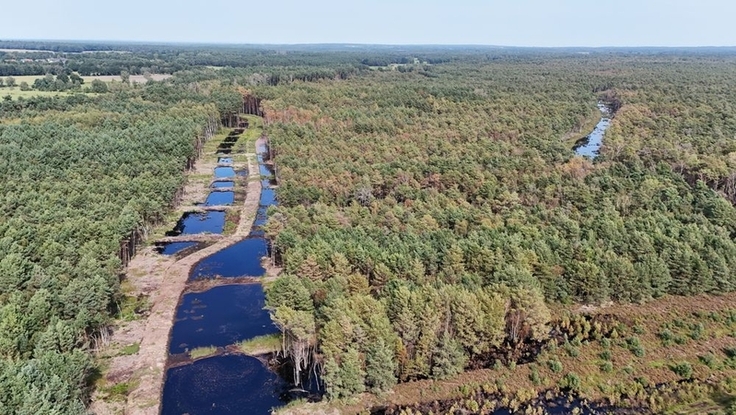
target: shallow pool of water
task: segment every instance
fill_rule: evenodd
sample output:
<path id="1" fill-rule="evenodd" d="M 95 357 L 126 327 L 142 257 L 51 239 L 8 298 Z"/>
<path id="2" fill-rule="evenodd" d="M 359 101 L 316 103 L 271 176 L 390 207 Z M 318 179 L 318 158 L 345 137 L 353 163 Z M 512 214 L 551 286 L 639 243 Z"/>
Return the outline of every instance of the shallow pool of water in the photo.
<path id="1" fill-rule="evenodd" d="M 199 243 L 197 242 L 173 242 L 171 243 L 163 243 L 157 244 L 156 250 L 159 254 L 170 256 L 182 251 L 190 247 L 195 246 Z"/>
<path id="2" fill-rule="evenodd" d="M 230 188 L 234 187 L 234 182 L 232 181 L 216 181 L 212 183 L 212 187 L 215 188 Z"/>
<path id="3" fill-rule="evenodd" d="M 225 212 L 209 211 L 211 212 L 187 212 L 182 216 L 173 230 L 166 233 L 167 236 L 188 235 L 208 232 L 209 233 L 221 234 L 224 228 L 225 222 Z"/>
<path id="4" fill-rule="evenodd" d="M 229 355 L 201 359 L 189 365 L 173 368 L 167 371 L 162 400 L 162 415 L 202 414 L 215 415 L 245 414 L 260 415 L 270 414 L 272 408 L 283 405 L 288 401 L 290 385 L 276 374 L 270 371 L 257 359 L 249 356 Z"/>
<path id="5" fill-rule="evenodd" d="M 231 167 L 216 167 L 214 171 L 216 179 L 217 178 L 221 178 L 234 177 L 235 175 L 235 170 Z"/>
<path id="6" fill-rule="evenodd" d="M 218 276 L 229 278 L 245 276 L 251 276 L 256 277 L 261 276 L 265 273 L 265 269 L 260 265 L 260 259 L 268 254 L 267 242 L 262 238 L 248 238 L 213 254 L 204 259 L 194 266 L 190 275 L 190 280 L 193 280 Z"/>
<path id="7" fill-rule="evenodd" d="M 230 191 L 212 191 L 208 196 L 205 202 L 205 206 L 215 206 L 232 205 L 234 201 L 234 192 Z"/>
<path id="8" fill-rule="evenodd" d="M 222 163 L 223 164 L 232 164 L 233 160 L 231 157 L 219 157 L 218 160 L 218 164 Z"/>
<path id="9" fill-rule="evenodd" d="M 279 332 L 272 322 L 268 311 L 264 310 L 265 296 L 261 284 L 219 286 L 200 293 L 188 293 L 183 296 L 177 310 L 176 319 L 172 330 L 169 353 L 174 354 L 183 353 L 198 347 L 213 346 L 222 347 L 255 337 Z"/>
<path id="10" fill-rule="evenodd" d="M 291 379 L 291 369 L 280 367 L 281 376 L 269 370 L 261 361 L 249 356 L 227 355 L 197 360 L 192 364 L 167 370 L 162 402 L 162 415 L 203 414 L 270 414 L 272 409 L 300 397 L 319 397 L 318 380 L 313 380 L 305 373 L 303 379 L 309 392 L 293 387 L 286 379 Z M 217 286 L 205 292 L 187 294 L 182 297 L 171 334 L 170 353 L 178 354 L 202 346 L 223 346 L 261 335 L 278 332 L 271 322 L 268 312 L 264 310 L 264 294 L 260 284 Z M 267 207 L 276 203 L 275 191 L 268 186 L 274 183 L 271 167 L 259 165 L 260 173 L 272 178 L 264 180 L 259 207 L 250 237 L 213 254 L 195 265 L 190 274 L 190 281 L 219 275 L 223 277 L 262 276 L 265 272 L 260 259 L 268 254 L 267 241 L 261 237 L 252 237 L 263 233 L 257 228 L 265 223 Z M 216 177 L 232 177 L 236 174 L 231 167 L 218 167 L 215 171 Z M 232 182 L 216 182 L 213 186 L 231 187 Z M 222 155 L 229 154 L 230 149 L 217 152 Z M 265 147 L 260 145 L 259 152 L 265 151 Z"/>

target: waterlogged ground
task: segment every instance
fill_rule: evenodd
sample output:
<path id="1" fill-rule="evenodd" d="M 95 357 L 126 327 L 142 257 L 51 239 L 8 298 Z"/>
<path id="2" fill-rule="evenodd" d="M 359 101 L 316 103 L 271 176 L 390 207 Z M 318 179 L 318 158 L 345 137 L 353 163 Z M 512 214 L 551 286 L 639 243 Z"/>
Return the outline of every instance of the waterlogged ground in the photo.
<path id="1" fill-rule="evenodd" d="M 177 310 L 176 321 L 172 330 L 169 353 L 174 354 L 184 353 L 195 348 L 208 346 L 223 347 L 251 338 L 279 332 L 271 321 L 268 311 L 264 309 L 265 297 L 261 284 L 249 284 L 247 285 L 228 285 L 216 287 L 201 293 L 189 293 L 184 295 Z"/>
<path id="2" fill-rule="evenodd" d="M 199 279 L 215 277 L 216 276 L 230 278 L 248 276 L 258 277 L 264 274 L 265 270 L 261 265 L 261 258 L 267 255 L 268 251 L 266 241 L 261 238 L 247 238 L 212 255 L 199 262 L 193 269 L 190 275 L 190 281 Z"/>
<path id="3" fill-rule="evenodd" d="M 159 254 L 170 256 L 182 251 L 185 249 L 198 245 L 198 242 L 174 242 L 170 243 L 164 243 L 157 246 L 156 250 Z"/>
<path id="4" fill-rule="evenodd" d="M 162 415 L 203 414 L 270 414 L 273 408 L 281 406 L 293 399 L 311 394 L 319 395 L 316 381 L 310 383 L 309 376 L 304 376 L 305 390 L 297 388 L 269 369 L 258 359 L 247 356 L 226 354 L 198 360 L 190 364 L 167 370 L 162 402 Z M 264 310 L 265 300 L 261 284 L 219 286 L 200 293 L 191 293 L 183 296 L 178 307 L 169 345 L 170 354 L 182 354 L 195 348 L 212 346 L 223 347 L 262 335 L 277 333 L 278 329 L 272 323 L 268 312 Z M 268 246 L 259 227 L 265 223 L 267 207 L 276 203 L 275 192 L 271 187 L 270 179 L 262 180 L 256 216 L 249 237 L 208 256 L 191 268 L 189 281 L 214 277 L 232 278 L 246 276 L 259 277 L 267 272 L 261 265 L 261 260 L 268 255 Z M 237 173 L 228 167 L 218 167 L 215 171 L 216 177 L 230 177 Z M 259 173 L 272 178 L 272 168 L 262 165 L 262 158 L 259 154 Z M 257 150 L 261 153 L 266 149 L 260 145 Z M 207 203 L 217 203 L 209 198 Z"/>
<path id="5" fill-rule="evenodd" d="M 217 181 L 212 184 L 213 189 L 214 188 L 233 188 L 234 186 L 234 182 L 232 181 Z"/>
<path id="6" fill-rule="evenodd" d="M 180 415 L 184 414 L 199 415 L 223 415 L 270 414 L 272 408 L 282 406 L 288 401 L 290 385 L 256 358 L 240 355 L 227 355 L 201 359 L 189 365 L 169 369 L 163 391 L 162 408 L 162 415 Z"/>
<path id="7" fill-rule="evenodd" d="M 590 134 L 579 142 L 573 149 L 576 153 L 576 154 L 594 159 L 598 156 L 605 132 L 610 125 L 611 120 L 610 118 L 610 112 L 604 104 L 600 103 L 599 102 L 598 107 L 603 116 Z"/>
<path id="8" fill-rule="evenodd" d="M 217 178 L 230 178 L 235 176 L 235 170 L 231 167 L 216 167 L 214 171 L 216 179 Z"/>
<path id="9" fill-rule="evenodd" d="M 205 206 L 218 206 L 233 205 L 235 197 L 234 192 L 230 191 L 212 191 L 208 196 L 205 202 Z"/>
<path id="10" fill-rule="evenodd" d="M 209 211 L 207 212 L 189 212 L 184 214 L 173 230 L 167 233 L 167 236 L 188 235 L 204 233 L 222 234 L 224 228 L 226 212 L 217 211 Z"/>

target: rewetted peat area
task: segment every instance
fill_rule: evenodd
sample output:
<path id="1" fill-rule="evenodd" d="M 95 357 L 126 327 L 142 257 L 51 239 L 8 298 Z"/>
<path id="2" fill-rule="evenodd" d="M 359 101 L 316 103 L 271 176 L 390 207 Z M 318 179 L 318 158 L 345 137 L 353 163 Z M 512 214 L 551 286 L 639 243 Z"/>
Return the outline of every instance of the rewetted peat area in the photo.
<path id="1" fill-rule="evenodd" d="M 233 205 L 235 198 L 235 194 L 231 191 L 212 191 L 208 196 L 205 202 L 205 206 L 218 206 Z"/>
<path id="2" fill-rule="evenodd" d="M 265 269 L 261 265 L 261 258 L 268 254 L 268 245 L 265 239 L 261 238 L 253 238 L 249 237 L 207 257 L 195 265 L 190 274 L 189 281 L 217 277 L 222 277 L 229 278 L 249 276 L 254 277 L 260 276 L 265 273 Z"/>
<path id="3" fill-rule="evenodd" d="M 283 373 L 279 374 L 271 370 L 259 359 L 239 354 L 226 354 L 197 360 L 191 363 L 171 368 L 167 371 L 162 400 L 162 415 L 199 414 L 270 414 L 272 409 L 285 404 L 294 399 L 306 397 L 319 399 L 320 391 L 319 381 L 308 375 L 303 376 L 302 385 L 294 386 L 292 382 L 292 370 L 287 367 L 279 367 Z M 234 284 L 217 286 L 206 291 L 183 295 L 177 308 L 176 320 L 172 328 L 169 349 L 171 355 L 182 354 L 199 347 L 224 347 L 259 336 L 278 333 L 278 329 L 272 324 L 268 311 L 264 309 L 265 297 L 261 284 Z M 264 146 L 258 146 L 259 171 L 267 178 L 262 183 L 259 205 L 253 227 L 248 237 L 203 259 L 191 269 L 189 281 L 218 277 L 230 278 L 246 276 L 259 277 L 266 273 L 260 261 L 268 255 L 269 247 L 259 228 L 266 222 L 267 207 L 276 203 L 272 168 L 263 164 Z M 218 174 L 230 174 L 231 167 L 217 167 L 215 174 L 221 169 Z"/>
<path id="4" fill-rule="evenodd" d="M 261 284 L 236 284 L 219 286 L 200 293 L 188 293 L 183 296 L 177 309 L 176 320 L 172 329 L 169 350 L 170 355 L 184 353 L 198 347 L 216 346 L 223 347 L 254 337 L 278 333 L 278 329 L 273 324 L 265 307 L 265 296 Z"/>
<path id="5" fill-rule="evenodd" d="M 191 247 L 197 246 L 200 243 L 191 241 L 181 242 L 159 243 L 156 244 L 156 251 L 160 254 L 168 256 L 176 254 L 182 251 Z"/>
<path id="6" fill-rule="evenodd" d="M 227 166 L 219 166 L 214 169 L 215 177 L 218 178 L 230 178 L 235 176 L 235 171 L 233 167 Z"/>
<path id="7" fill-rule="evenodd" d="M 162 415 L 203 414 L 215 415 L 244 414 L 270 414 L 272 408 L 284 405 L 290 400 L 289 390 L 293 387 L 278 375 L 270 370 L 257 358 L 241 355 L 225 355 L 198 360 L 188 365 L 172 368 L 167 371 L 166 380 L 163 391 Z"/>
<path id="8" fill-rule="evenodd" d="M 603 116 L 590 134 L 577 142 L 573 148 L 576 154 L 594 159 L 598 157 L 603 138 L 606 130 L 610 126 L 611 118 L 611 110 L 603 103 L 599 101 L 598 107 Z"/>
<path id="9" fill-rule="evenodd" d="M 183 214 L 181 219 L 177 223 L 173 230 L 166 233 L 166 236 L 190 235 L 195 234 L 206 233 L 221 234 L 224 228 L 226 212 L 220 211 L 208 211 L 206 212 L 188 212 Z"/>
<path id="10" fill-rule="evenodd" d="M 234 182 L 232 181 L 216 181 L 214 182 L 213 182 L 211 187 L 220 189 L 221 188 L 233 188 L 234 186 Z"/>

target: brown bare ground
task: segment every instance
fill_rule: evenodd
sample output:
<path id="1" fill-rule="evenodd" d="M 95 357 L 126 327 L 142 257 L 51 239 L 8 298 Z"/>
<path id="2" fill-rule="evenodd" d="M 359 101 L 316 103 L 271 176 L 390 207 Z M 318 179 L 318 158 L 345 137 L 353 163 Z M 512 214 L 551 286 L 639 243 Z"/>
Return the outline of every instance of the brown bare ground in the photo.
<path id="1" fill-rule="evenodd" d="M 132 296 L 140 295 L 149 297 L 151 309 L 146 319 L 126 322 L 115 328 L 110 344 L 103 353 L 117 355 L 111 358 L 104 376 L 104 385 L 109 386 L 126 382 L 131 386 L 125 403 L 106 402 L 104 392 L 97 390 L 90 406 L 91 411 L 98 415 L 124 414 L 129 415 L 158 415 L 168 355 L 168 343 L 178 301 L 185 289 L 191 268 L 202 259 L 243 239 L 248 235 L 258 208 L 261 186 L 255 153 L 248 153 L 247 160 L 249 173 L 245 200 L 240 209 L 240 215 L 237 228 L 233 234 L 219 239 L 216 243 L 178 260 L 173 257 L 164 257 L 158 254 L 150 247 L 143 248 L 132 260 L 126 272 L 126 279 L 133 287 Z M 204 200 L 211 178 L 204 181 L 195 179 L 186 185 L 182 204 L 191 204 Z M 201 177 L 212 172 L 216 164 L 216 156 L 214 160 L 203 160 L 197 163 L 196 170 L 190 176 Z M 125 346 L 136 343 L 140 345 L 138 352 L 130 356 L 121 356 L 119 352 Z M 257 146 L 263 137 L 256 142 Z"/>
<path id="2" fill-rule="evenodd" d="M 263 278 L 264 282 L 272 281 L 278 277 L 283 271 L 283 267 L 274 266 L 270 258 L 267 258 L 262 261 L 262 265 L 266 272 L 265 276 Z"/>

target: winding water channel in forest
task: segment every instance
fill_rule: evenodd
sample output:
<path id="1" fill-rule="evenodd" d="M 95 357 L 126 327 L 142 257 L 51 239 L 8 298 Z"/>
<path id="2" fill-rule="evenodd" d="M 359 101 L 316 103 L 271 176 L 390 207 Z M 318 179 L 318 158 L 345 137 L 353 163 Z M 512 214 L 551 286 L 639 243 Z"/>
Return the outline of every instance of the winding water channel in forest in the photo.
<path id="1" fill-rule="evenodd" d="M 270 414 L 272 409 L 306 393 L 302 388 L 310 389 L 307 384 L 297 388 L 269 368 L 265 359 L 230 352 L 228 346 L 260 336 L 279 333 L 271 321 L 268 311 L 264 309 L 265 297 L 262 285 L 258 282 L 247 284 L 229 284 L 220 280 L 221 284 L 202 292 L 185 293 L 180 299 L 170 337 L 169 350 L 170 362 L 185 361 L 180 365 L 172 363 L 166 374 L 161 406 L 163 415 L 200 414 Z M 264 224 L 268 207 L 276 203 L 272 167 L 263 161 L 268 148 L 263 144 L 258 144 L 257 150 L 261 187 L 259 206 L 252 229 L 246 238 L 203 259 L 190 270 L 189 281 L 194 282 L 213 278 L 260 277 L 266 274 L 260 260 L 268 254 L 268 246 L 259 227 Z M 212 347 L 227 351 L 213 356 L 189 361 L 188 352 L 200 347 Z M 233 177 L 236 173 L 232 167 L 221 166 L 233 160 L 220 158 L 215 173 L 216 178 Z M 213 189 L 210 197 L 224 192 Z"/>
<path id="2" fill-rule="evenodd" d="M 605 132 L 610 125 L 612 113 L 609 107 L 604 102 L 599 102 L 597 105 L 602 115 L 594 130 L 587 136 L 578 141 L 572 149 L 579 155 L 594 159 L 598 157 L 600 149 Z"/>

